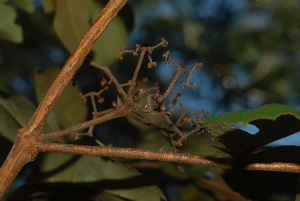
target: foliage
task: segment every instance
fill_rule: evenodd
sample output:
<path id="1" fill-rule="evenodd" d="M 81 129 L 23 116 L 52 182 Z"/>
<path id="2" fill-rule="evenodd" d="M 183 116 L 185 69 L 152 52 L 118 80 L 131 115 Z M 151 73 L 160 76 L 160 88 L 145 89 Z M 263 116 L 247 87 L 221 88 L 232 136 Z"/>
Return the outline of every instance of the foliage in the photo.
<path id="1" fill-rule="evenodd" d="M 183 101 L 187 91 L 201 86 L 201 80 L 194 84 L 191 78 L 204 72 L 200 70 L 202 63 L 195 63 L 186 70 L 184 63 L 175 61 L 173 51 L 166 51 L 167 42 L 164 38 L 158 45 L 157 36 L 154 43 L 136 46 L 130 49 L 121 47 L 118 62 L 115 55 L 119 54 L 117 47 L 125 44 L 130 27 L 124 19 L 129 14 L 120 14 L 110 24 L 95 46 L 71 84 L 67 86 L 47 120 L 37 141 L 33 136 L 34 149 L 26 152 L 46 152 L 34 159 L 35 153 L 31 156 L 34 162 L 28 164 L 17 180 L 21 185 L 16 183 L 4 197 L 9 200 L 31 199 L 52 200 L 219 200 L 254 200 L 274 196 L 275 190 L 266 190 L 264 194 L 248 194 L 240 188 L 247 189 L 248 179 L 242 186 L 232 172 L 239 174 L 239 170 L 225 171 L 232 168 L 294 172 L 299 172 L 299 147 L 293 146 L 265 147 L 265 145 L 300 131 L 299 109 L 277 104 L 267 104 L 253 109 L 239 110 L 208 117 L 210 113 L 197 105 L 197 112 L 190 110 Z M 6 147 L 18 140 L 24 128 L 28 128 L 28 122 L 36 109 L 36 105 L 49 97 L 45 95 L 53 82 L 59 87 L 61 83 L 55 79 L 58 75 L 65 56 L 72 53 L 107 1 L 91 0 L 86 1 L 52 0 L 43 0 L 42 8 L 30 0 L 22 1 L 16 0 L 0 1 L 0 33 L 3 55 L 4 66 L 17 66 L 23 62 L 24 69 L 13 67 L 10 76 L 7 67 L 0 70 L 0 134 Z M 246 94 L 259 89 L 271 68 L 275 63 L 274 58 L 282 53 L 274 49 L 264 38 L 260 38 L 257 44 L 248 45 L 246 49 L 233 41 L 245 34 L 232 29 L 230 37 L 222 38 L 210 46 L 205 43 L 201 49 L 198 42 L 186 48 L 178 47 L 189 53 L 193 50 L 195 55 L 203 55 L 203 60 L 215 67 L 203 69 L 217 74 L 218 83 L 223 85 L 231 102 L 236 102 L 237 94 Z M 211 59 L 216 53 L 207 54 L 219 41 L 226 42 L 229 52 L 239 53 L 235 58 L 225 59 L 231 71 L 226 72 L 215 63 L 223 61 Z M 233 86 L 231 81 L 239 79 L 235 64 L 239 61 L 243 65 L 254 64 L 254 60 L 249 59 L 250 55 L 255 56 L 262 61 L 255 69 L 249 68 L 246 73 L 254 77 L 244 86 Z M 11 79 L 17 74 L 26 74 L 34 89 L 29 93 L 13 88 Z M 161 68 L 164 63 L 171 78 L 166 84 L 154 79 L 154 68 Z M 211 32 L 205 25 L 186 18 L 185 30 L 194 25 L 203 31 L 199 34 L 207 39 Z M 237 128 L 237 124 L 252 124 L 260 130 L 254 135 Z M 5 64 L 7 58 L 19 57 L 11 53 L 17 50 L 32 58 L 19 62 L 11 59 Z M 28 44 L 39 40 L 41 45 L 36 47 L 39 51 L 26 53 Z M 284 196 L 296 200 L 295 186 L 291 186 Z M 262 182 L 262 188 L 267 187 L 268 174 L 263 172 L 257 183 Z M 157 27 L 161 31 L 167 31 L 156 20 L 149 29 Z M 143 160 L 128 160 L 127 158 L 159 160 L 169 161 L 157 163 Z M 283 174 L 270 174 L 274 180 L 284 178 Z M 269 34 L 274 41 L 287 27 L 282 28 L 277 35 Z M 27 30 L 35 26 L 44 28 L 34 33 Z M 60 149 L 48 149 L 51 145 L 67 145 Z M 280 5 L 272 1 L 269 5 L 277 10 Z M 50 57 L 51 53 L 58 57 L 44 61 L 42 57 Z M 58 153 L 52 153 L 56 152 L 87 154 L 82 156 Z M 177 85 L 183 93 L 172 94 Z M 103 154 L 95 154 L 96 150 L 109 150 Z M 264 64 L 269 65 L 268 69 L 259 74 L 263 68 Z M 292 9 L 293 5 L 289 0 L 285 5 Z M 12 82 L 25 83 L 19 77 Z M 253 37 L 255 30 L 250 30 L 249 38 Z M 181 80 L 180 75 L 185 75 L 185 80 L 178 84 Z M 7 154 L 3 152 L 0 157 L 4 160 Z M 113 156 L 126 158 L 120 159 L 103 156 Z M 21 21 L 21 16 L 31 20 Z M 169 49 L 176 49 L 171 43 Z M 262 31 L 267 34 L 270 28 Z M 39 33 L 46 38 L 41 40 Z M 277 91 L 278 85 L 271 89 Z M 27 96 L 22 95 L 13 91 L 21 92 Z M 258 56 L 259 50 L 264 56 Z M 126 149 L 117 149 L 120 145 Z M 291 21 L 290 27 L 296 25 Z M 262 46 L 260 50 L 253 47 Z M 289 85 L 294 84 L 291 78 Z M 49 147 L 41 148 L 48 143 Z M 171 188 L 176 182 L 176 188 Z M 245 56 L 245 60 L 238 59 Z M 282 96 L 281 103 L 286 96 Z M 79 133 L 83 128 L 87 129 Z"/>
<path id="2" fill-rule="evenodd" d="M 16 16 L 17 16 L 12 7 L 8 5 L 7 4 L 6 6 L 4 1 L 1 1 L 0 4 L 0 10 L 2 17 L 0 23 L 0 38 L 11 41 L 12 42 L 18 43 L 22 42 L 22 34 L 21 27 L 15 23 Z"/>
<path id="3" fill-rule="evenodd" d="M 254 109 L 250 109 L 230 112 L 210 117 L 206 120 L 204 124 L 212 135 L 219 139 L 227 148 L 229 153 L 234 157 L 234 163 L 240 163 L 240 160 L 245 160 L 245 156 L 247 156 L 257 149 L 270 143 L 300 131 L 299 123 L 300 113 L 299 109 L 295 109 L 287 106 L 276 104 L 267 104 Z M 240 124 L 240 123 L 245 125 L 249 123 L 257 127 L 260 130 L 254 136 L 248 133 L 230 126 L 227 124 L 236 125 Z M 271 156 L 275 154 L 267 150 Z M 291 163 L 295 163 L 295 161 L 288 161 Z M 264 154 L 264 150 L 259 153 Z M 270 158 L 266 154 L 265 157 Z"/>

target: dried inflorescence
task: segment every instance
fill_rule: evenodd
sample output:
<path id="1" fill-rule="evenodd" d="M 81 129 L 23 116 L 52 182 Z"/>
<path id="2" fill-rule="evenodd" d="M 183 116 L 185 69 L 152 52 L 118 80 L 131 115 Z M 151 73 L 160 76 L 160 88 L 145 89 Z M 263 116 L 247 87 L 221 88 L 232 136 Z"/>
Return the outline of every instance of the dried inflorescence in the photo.
<path id="1" fill-rule="evenodd" d="M 115 86 L 118 92 L 117 98 L 117 102 L 113 104 L 115 110 L 125 106 L 130 108 L 131 112 L 127 115 L 145 124 L 162 132 L 162 133 L 170 138 L 171 148 L 171 152 L 178 152 L 177 148 L 192 134 L 195 133 L 202 134 L 204 131 L 200 124 L 204 120 L 199 117 L 203 114 L 204 118 L 209 115 L 209 112 L 202 110 L 198 112 L 189 111 L 182 105 L 178 99 L 183 95 L 177 93 L 175 98 L 168 103 L 169 107 L 179 105 L 182 110 L 179 117 L 175 123 L 171 119 L 173 109 L 171 108 L 167 109 L 167 105 L 166 101 L 170 94 L 171 90 L 174 86 L 180 75 L 184 73 L 186 77 L 186 81 L 180 84 L 180 88 L 189 87 L 195 89 L 197 85 L 195 83 L 190 85 L 190 77 L 193 71 L 197 68 L 202 68 L 202 63 L 195 63 L 193 67 L 188 71 L 187 71 L 170 57 L 170 50 L 163 54 L 165 64 L 168 65 L 172 62 L 177 68 L 177 70 L 165 92 L 161 94 L 157 83 L 151 87 L 143 88 L 140 83 L 144 84 L 148 82 L 147 78 L 142 79 L 142 81 L 137 80 L 138 75 L 142 66 L 142 62 L 146 56 L 148 59 L 148 68 L 157 66 L 157 63 L 151 57 L 152 53 L 156 48 L 161 46 L 166 47 L 169 43 L 164 39 L 162 37 L 162 42 L 152 47 L 143 47 L 137 44 L 135 50 L 125 50 L 124 47 L 120 47 L 120 55 L 118 55 L 118 59 L 123 59 L 122 55 L 125 53 L 130 53 L 135 56 L 139 56 L 139 57 L 132 79 L 126 83 L 122 84 L 118 81 L 108 67 L 99 65 L 91 62 L 91 65 L 104 71 L 110 79 L 104 79 L 101 83 L 104 88 L 98 92 L 91 92 L 83 96 L 83 98 L 91 97 L 94 110 L 93 114 L 95 119 L 96 118 L 109 112 L 104 111 L 98 112 L 95 103 L 95 97 L 97 97 L 100 104 L 105 100 L 100 95 L 106 90 L 111 83 Z M 168 124 L 167 128 L 161 128 L 151 123 L 142 115 L 143 114 L 158 115 L 165 119 Z M 187 124 L 191 125 L 192 129 L 189 131 L 184 131 L 180 130 L 180 127 Z M 193 118 L 186 116 L 192 113 L 196 121 Z M 175 141 L 174 138 L 175 135 L 179 136 L 179 139 Z M 139 100 L 144 100 L 144 102 Z"/>

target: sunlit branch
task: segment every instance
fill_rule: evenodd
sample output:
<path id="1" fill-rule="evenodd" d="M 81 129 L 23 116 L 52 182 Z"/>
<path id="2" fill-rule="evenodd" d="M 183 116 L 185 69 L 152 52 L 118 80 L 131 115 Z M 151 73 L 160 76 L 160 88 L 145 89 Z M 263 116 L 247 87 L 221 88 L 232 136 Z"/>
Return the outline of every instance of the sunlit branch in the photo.
<path id="1" fill-rule="evenodd" d="M 34 148 L 39 152 L 53 152 L 75 154 L 95 155 L 100 156 L 121 157 L 125 158 L 138 159 L 145 159 L 178 163 L 194 164 L 208 166 L 219 167 L 225 169 L 235 169 L 237 168 L 228 164 L 228 158 L 208 158 L 201 156 L 185 154 L 177 153 L 172 153 L 158 152 L 147 150 L 136 149 L 128 148 L 104 147 L 93 146 L 77 145 L 64 144 L 52 143 L 37 143 Z M 240 169 L 253 170 L 276 171 L 285 172 L 300 173 L 300 164 L 275 162 L 273 163 L 254 163 L 238 168 Z"/>

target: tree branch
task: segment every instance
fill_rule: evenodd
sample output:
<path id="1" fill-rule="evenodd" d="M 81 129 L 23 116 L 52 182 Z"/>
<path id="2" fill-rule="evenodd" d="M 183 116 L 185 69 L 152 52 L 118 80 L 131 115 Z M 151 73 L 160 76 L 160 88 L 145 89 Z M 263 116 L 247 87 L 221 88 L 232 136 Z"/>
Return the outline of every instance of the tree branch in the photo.
<path id="1" fill-rule="evenodd" d="M 201 165 L 218 167 L 226 169 L 233 169 L 237 168 L 228 164 L 230 158 L 210 158 L 201 156 L 185 154 L 177 153 L 170 153 L 158 152 L 147 150 L 136 149 L 128 148 L 104 147 L 93 146 L 77 145 L 66 144 L 52 143 L 40 143 L 35 144 L 34 149 L 40 152 L 53 152 L 75 154 L 95 155 L 102 156 L 119 157 L 137 159 L 145 159 L 178 163 L 194 164 Z M 300 173 L 300 164 L 286 163 L 277 162 L 271 163 L 256 163 L 252 163 L 239 168 L 249 170 L 253 170 L 276 171 L 285 172 Z"/>
<path id="2" fill-rule="evenodd" d="M 125 4 L 126 4 L 127 0 L 110 0 L 93 24 L 68 60 L 64 66 L 61 72 L 56 79 L 52 85 L 37 109 L 30 120 L 27 126 L 23 128 L 20 132 L 25 133 L 22 135 L 35 135 L 40 133 L 47 118 L 50 113 L 54 107 L 58 99 L 75 73 L 82 64 L 84 60 L 87 55 L 91 50 L 97 39 L 103 32 L 111 21 L 117 14 Z"/>
<path id="3" fill-rule="evenodd" d="M 23 166 L 34 159 L 38 152 L 34 149 L 32 149 L 33 144 L 35 144 L 37 137 L 40 133 L 48 116 L 53 109 L 58 99 L 77 70 L 81 65 L 95 43 L 97 39 L 103 32 L 111 21 L 125 4 L 126 4 L 127 0 L 110 0 L 93 24 L 66 63 L 58 76 L 52 85 L 39 106 L 28 123 L 28 125 L 18 131 L 17 135 L 17 139 L 12 148 L 4 163 L 0 169 L 0 197 L 1 197 Z"/>

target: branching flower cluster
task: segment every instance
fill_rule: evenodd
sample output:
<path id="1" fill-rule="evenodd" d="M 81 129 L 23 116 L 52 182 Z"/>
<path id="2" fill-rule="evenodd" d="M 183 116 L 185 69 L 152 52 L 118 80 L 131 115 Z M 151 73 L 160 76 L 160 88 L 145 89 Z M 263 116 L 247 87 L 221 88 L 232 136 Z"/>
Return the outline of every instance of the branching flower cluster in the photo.
<path id="1" fill-rule="evenodd" d="M 204 113 L 204 118 L 209 115 L 209 111 L 202 110 L 198 112 L 193 112 L 188 110 L 180 103 L 179 98 L 183 94 L 177 93 L 175 98 L 167 103 L 166 103 L 171 91 L 179 77 L 183 72 L 186 77 L 186 81 L 180 84 L 180 88 L 189 87 L 195 89 L 197 85 L 194 83 L 190 85 L 190 76 L 195 69 L 203 67 L 201 63 L 196 63 L 188 72 L 174 60 L 170 56 L 170 50 L 163 54 L 164 60 L 165 58 L 164 64 L 168 65 L 172 62 L 177 68 L 177 70 L 165 92 L 160 93 L 158 84 L 156 83 L 151 87 L 144 89 L 139 85 L 138 75 L 141 69 L 144 58 L 148 57 L 148 68 L 156 67 L 157 63 L 153 61 L 151 56 L 153 51 L 160 46 L 165 47 L 169 44 L 163 37 L 161 43 L 151 47 L 143 47 L 137 44 L 135 50 L 125 50 L 124 47 L 120 47 L 120 55 L 118 55 L 118 59 L 123 59 L 122 55 L 125 53 L 130 53 L 135 56 L 139 56 L 137 64 L 131 80 L 126 83 L 122 84 L 117 80 L 111 71 L 107 66 L 102 66 L 92 62 L 89 64 L 105 72 L 110 79 L 104 78 L 100 84 L 104 87 L 98 92 L 91 92 L 81 96 L 85 100 L 90 96 L 93 108 L 93 119 L 95 119 L 124 107 L 130 108 L 130 112 L 124 116 L 128 116 L 153 128 L 160 131 L 170 139 L 171 147 L 171 152 L 178 152 L 178 148 L 191 134 L 196 133 L 200 134 L 204 132 L 204 129 L 199 125 L 204 121 L 199 116 Z M 102 111 L 98 111 L 96 105 L 96 97 L 98 103 L 102 103 L 105 99 L 100 95 L 107 89 L 111 83 L 116 87 L 118 93 L 117 98 L 117 102 L 113 102 L 113 108 Z M 164 128 L 158 126 L 151 123 L 141 114 L 157 115 L 163 118 L 167 122 L 168 126 Z M 166 104 L 170 106 L 180 105 L 182 111 L 176 122 L 171 121 L 171 117 L 173 112 L 172 108 L 167 109 Z M 186 124 L 190 124 L 193 128 L 189 131 L 183 131 L 179 129 Z M 87 134 L 91 136 L 92 134 L 93 126 L 91 126 Z M 149 79 L 143 78 L 141 83 L 147 83 Z M 187 114 L 192 114 L 196 120 L 195 122 L 192 118 L 187 116 Z M 174 140 L 174 136 L 179 136 L 180 139 Z M 104 146 L 101 142 L 97 142 L 101 145 Z"/>

